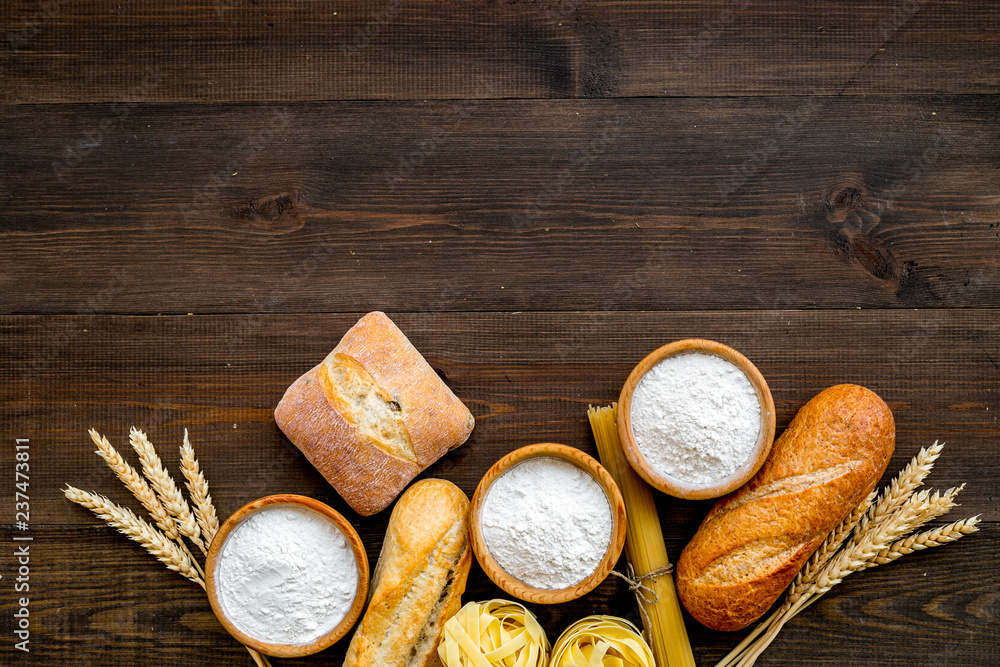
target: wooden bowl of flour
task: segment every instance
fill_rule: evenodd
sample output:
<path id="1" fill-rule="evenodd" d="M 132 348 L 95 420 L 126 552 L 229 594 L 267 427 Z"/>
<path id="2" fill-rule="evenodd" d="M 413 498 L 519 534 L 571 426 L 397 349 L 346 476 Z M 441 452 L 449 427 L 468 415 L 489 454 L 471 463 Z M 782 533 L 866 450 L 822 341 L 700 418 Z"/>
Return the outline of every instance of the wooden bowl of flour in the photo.
<path id="1" fill-rule="evenodd" d="M 269 656 L 288 658 L 304 657 L 322 651 L 343 638 L 358 620 L 367 600 L 369 573 L 366 551 L 356 531 L 342 515 L 322 502 L 301 495 L 281 494 L 265 497 L 252 501 L 235 512 L 219 529 L 209 548 L 205 568 L 207 592 L 212 610 L 226 630 L 243 645 Z M 357 572 L 356 592 L 350 606 L 340 621 L 330 626 L 336 619 L 312 618 L 322 630 L 320 635 L 312 640 L 294 643 L 282 643 L 263 640 L 250 634 L 234 620 L 233 615 L 226 607 L 224 596 L 220 591 L 219 573 L 220 559 L 229 556 L 224 553 L 229 538 L 247 521 L 259 513 L 278 508 L 290 508 L 314 514 L 327 521 L 341 533 L 353 557 Z M 266 548 L 278 551 L 287 546 L 275 541 L 270 543 L 264 542 Z M 295 613 L 302 610 L 288 610 Z"/>
<path id="2" fill-rule="evenodd" d="M 478 562 L 489 578 L 508 594 L 525 601 L 542 604 L 554 604 L 570 601 L 588 593 L 604 580 L 617 562 L 624 545 L 626 529 L 626 511 L 620 491 L 608 472 L 599 462 L 579 449 L 556 443 L 540 443 L 520 448 L 506 455 L 493 465 L 480 481 L 472 498 L 469 516 L 471 545 Z M 593 571 L 579 582 L 560 588 L 547 588 L 531 585 L 505 570 L 490 551 L 483 533 L 482 513 L 484 504 L 493 484 L 506 473 L 520 464 L 537 459 L 552 459 L 570 464 L 590 476 L 600 487 L 609 504 L 611 516 L 611 534 L 609 544 Z"/>
<path id="3" fill-rule="evenodd" d="M 761 467 L 770 451 L 775 432 L 775 413 L 773 399 L 766 381 L 756 367 L 743 355 L 734 349 L 718 342 L 701 339 L 684 339 L 662 346 L 648 355 L 636 366 L 628 377 L 620 394 L 617 425 L 622 448 L 631 465 L 642 478 L 653 487 L 672 496 L 692 500 L 716 498 L 735 490 L 747 482 Z M 664 360 L 686 354 L 702 354 L 717 357 L 739 369 L 747 378 L 756 395 L 759 406 L 760 426 L 758 437 L 744 460 L 736 462 L 736 468 L 730 473 L 706 482 L 694 482 L 666 474 L 656 467 L 637 444 L 632 421 L 633 398 L 638 385 L 651 370 Z"/>

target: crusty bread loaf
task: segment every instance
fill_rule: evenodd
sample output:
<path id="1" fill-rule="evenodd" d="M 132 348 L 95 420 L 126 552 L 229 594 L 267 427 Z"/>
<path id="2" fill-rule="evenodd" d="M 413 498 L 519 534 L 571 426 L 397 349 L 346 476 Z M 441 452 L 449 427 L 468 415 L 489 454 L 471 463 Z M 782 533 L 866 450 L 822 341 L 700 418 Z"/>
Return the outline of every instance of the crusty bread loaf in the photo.
<path id="1" fill-rule="evenodd" d="M 474 427 L 474 418 L 464 404 L 456 397 L 404 335 L 383 312 L 371 312 L 353 326 L 324 361 L 291 384 L 274 412 L 277 425 L 357 512 L 367 516 L 386 508 L 414 477 L 447 452 L 465 442 Z"/>
<path id="2" fill-rule="evenodd" d="M 443 479 L 426 479 L 415 484 L 403 494 L 392 513 L 373 578 L 369 606 L 351 641 L 343 667 L 421 667 L 440 664 L 437 648 L 444 623 L 459 611 L 471 564 L 471 556 L 467 532 L 468 498 L 457 486 Z"/>
<path id="3" fill-rule="evenodd" d="M 695 619 L 714 630 L 739 630 L 759 618 L 777 599 L 828 534 L 865 498 L 878 482 L 893 451 L 895 438 L 894 419 L 887 405 L 873 392 L 857 385 L 840 385 L 824 390 L 802 407 L 782 435 L 776 440 L 763 467 L 744 487 L 716 502 L 677 562 L 677 588 L 681 601 Z"/>

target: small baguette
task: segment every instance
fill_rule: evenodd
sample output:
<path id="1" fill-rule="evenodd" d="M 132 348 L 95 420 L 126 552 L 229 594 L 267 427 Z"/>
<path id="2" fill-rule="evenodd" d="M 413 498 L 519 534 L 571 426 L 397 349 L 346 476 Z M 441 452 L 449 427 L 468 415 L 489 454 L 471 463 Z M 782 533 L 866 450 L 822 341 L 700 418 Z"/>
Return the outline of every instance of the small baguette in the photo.
<path id="1" fill-rule="evenodd" d="M 878 482 L 893 452 L 895 439 L 894 419 L 887 405 L 874 392 L 856 385 L 840 385 L 824 390 L 801 408 L 783 434 L 776 440 L 763 467 L 744 487 L 716 502 L 677 562 L 677 588 L 682 603 L 696 620 L 715 630 L 739 630 L 760 618 L 777 599 L 829 533 L 865 498 Z"/>
<path id="2" fill-rule="evenodd" d="M 403 494 L 393 510 L 373 578 L 368 608 L 350 643 L 343 667 L 422 667 L 440 664 L 437 649 L 444 624 L 461 609 L 461 596 L 465 588 L 471 565 L 467 526 L 469 499 L 457 486 L 443 479 L 427 479 L 416 483 Z"/>
<path id="3" fill-rule="evenodd" d="M 415 476 L 447 452 L 465 442 L 474 427 L 474 418 L 394 323 L 383 313 L 376 311 L 363 316 L 346 334 L 325 360 L 292 383 L 274 411 L 277 425 L 340 494 L 361 515 L 367 516 L 385 509 Z"/>

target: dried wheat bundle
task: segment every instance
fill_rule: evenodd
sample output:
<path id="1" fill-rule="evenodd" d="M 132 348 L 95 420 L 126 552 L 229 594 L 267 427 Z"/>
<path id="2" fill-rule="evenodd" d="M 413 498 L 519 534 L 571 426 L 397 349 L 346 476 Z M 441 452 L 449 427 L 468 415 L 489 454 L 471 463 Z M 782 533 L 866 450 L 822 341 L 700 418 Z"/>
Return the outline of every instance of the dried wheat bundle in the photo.
<path id="1" fill-rule="evenodd" d="M 220 527 L 206 480 L 201 470 L 185 428 L 184 441 L 180 448 L 182 473 L 194 507 L 193 512 L 143 431 L 131 428 L 130 442 L 140 458 L 143 474 L 139 474 L 104 437 L 91 428 L 89 435 L 98 448 L 97 453 L 149 513 L 155 527 L 126 507 L 115 504 L 103 495 L 87 492 L 69 485 L 63 490 L 68 499 L 90 510 L 103 520 L 142 546 L 167 567 L 205 588 L 205 572 L 182 539 L 187 538 L 204 553 Z M 248 647 L 248 651 L 258 667 L 271 667 L 267 657 Z M 911 545 L 904 548 L 912 550 L 927 547 Z"/>
<path id="2" fill-rule="evenodd" d="M 876 498 L 873 491 L 827 538 L 790 586 L 783 605 L 764 621 L 715 667 L 751 667 L 788 621 L 852 573 L 889 563 L 909 553 L 946 544 L 977 531 L 978 515 L 927 531 L 911 534 L 926 523 L 944 515 L 955 506 L 955 498 L 965 484 L 942 492 L 918 491 L 942 451 L 943 445 L 936 442 L 931 447 L 921 450 L 888 486 Z"/>

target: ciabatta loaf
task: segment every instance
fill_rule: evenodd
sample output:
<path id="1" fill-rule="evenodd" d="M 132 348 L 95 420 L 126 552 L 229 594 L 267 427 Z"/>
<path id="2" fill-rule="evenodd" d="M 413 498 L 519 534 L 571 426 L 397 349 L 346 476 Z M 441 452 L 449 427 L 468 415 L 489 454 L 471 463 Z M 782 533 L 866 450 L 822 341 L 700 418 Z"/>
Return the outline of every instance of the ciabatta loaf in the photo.
<path id="1" fill-rule="evenodd" d="M 467 528 L 468 498 L 457 486 L 443 479 L 426 479 L 415 484 L 404 493 L 393 510 L 373 578 L 368 608 L 351 641 L 343 667 L 422 667 L 439 664 L 437 649 L 444 623 L 459 611 L 471 564 Z"/>
<path id="2" fill-rule="evenodd" d="M 872 391 L 856 385 L 840 385 L 824 390 L 802 407 L 783 434 L 776 440 L 763 467 L 744 487 L 716 502 L 677 561 L 677 588 L 681 601 L 695 619 L 714 630 L 739 630 L 759 618 L 777 599 L 828 534 L 865 498 L 878 482 L 893 451 L 895 438 L 894 419 L 887 405 Z"/>
<path id="3" fill-rule="evenodd" d="M 372 311 L 351 328 L 324 361 L 296 380 L 288 389 L 274 412 L 278 426 L 357 513 L 367 516 L 386 508 L 414 477 L 451 449 L 465 442 L 474 427 L 474 418 L 464 404 L 456 397 L 404 335 L 384 313 Z"/>

